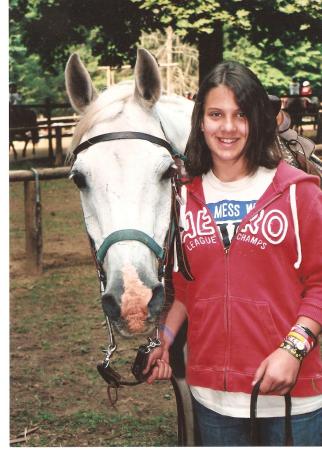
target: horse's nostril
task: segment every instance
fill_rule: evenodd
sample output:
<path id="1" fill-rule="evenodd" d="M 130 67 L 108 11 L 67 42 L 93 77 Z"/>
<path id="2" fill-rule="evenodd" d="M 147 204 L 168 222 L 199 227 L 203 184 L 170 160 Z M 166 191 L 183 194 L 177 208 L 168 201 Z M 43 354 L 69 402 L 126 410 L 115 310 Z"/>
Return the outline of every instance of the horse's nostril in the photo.
<path id="1" fill-rule="evenodd" d="M 111 320 L 117 320 L 120 318 L 121 312 L 120 306 L 114 296 L 110 294 L 106 294 L 102 296 L 102 306 L 105 313 Z"/>
<path id="2" fill-rule="evenodd" d="M 164 288 L 162 284 L 160 283 L 153 289 L 153 293 L 152 298 L 148 304 L 148 308 L 151 316 L 153 317 L 160 313 L 161 310 L 164 302 Z"/>

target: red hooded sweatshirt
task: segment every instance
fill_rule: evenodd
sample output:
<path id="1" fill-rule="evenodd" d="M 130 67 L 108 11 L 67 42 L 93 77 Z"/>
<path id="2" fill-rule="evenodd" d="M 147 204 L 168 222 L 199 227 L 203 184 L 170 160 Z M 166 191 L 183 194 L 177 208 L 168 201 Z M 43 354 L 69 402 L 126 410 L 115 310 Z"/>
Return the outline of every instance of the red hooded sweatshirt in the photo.
<path id="1" fill-rule="evenodd" d="M 186 281 L 180 273 L 174 271 L 174 283 L 176 299 L 184 303 L 188 316 L 188 349 L 187 384 L 225 391 L 250 393 L 254 374 L 261 362 L 278 347 L 295 323 L 298 316 L 307 316 L 322 325 L 322 195 L 318 179 L 290 166 L 282 160 L 278 167 L 272 183 L 250 212 L 245 216 L 232 240 L 229 250 L 225 251 L 219 232 L 212 216 L 205 204 L 201 177 L 194 178 L 191 183 L 182 188 L 181 218 L 184 229 L 181 236 L 194 280 Z M 297 382 L 292 391 L 292 396 L 314 396 L 322 393 L 322 366 L 318 345 L 302 362 Z"/>

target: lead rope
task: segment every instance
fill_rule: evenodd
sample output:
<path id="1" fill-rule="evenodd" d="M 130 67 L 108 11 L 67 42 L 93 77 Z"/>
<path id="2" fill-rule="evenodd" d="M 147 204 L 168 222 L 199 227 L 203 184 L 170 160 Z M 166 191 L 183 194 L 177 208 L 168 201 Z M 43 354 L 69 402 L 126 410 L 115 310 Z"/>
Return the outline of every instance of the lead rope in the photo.
<path id="1" fill-rule="evenodd" d="M 259 392 L 260 384 L 262 380 L 259 380 L 254 386 L 251 394 L 250 411 L 250 437 L 252 446 L 258 446 L 262 445 L 260 441 L 259 429 L 256 423 L 257 409 L 257 400 Z M 285 401 L 285 416 L 284 429 L 285 433 L 284 438 L 284 446 L 292 446 L 293 444 L 292 428 L 291 419 L 291 398 L 289 393 L 284 395 Z"/>

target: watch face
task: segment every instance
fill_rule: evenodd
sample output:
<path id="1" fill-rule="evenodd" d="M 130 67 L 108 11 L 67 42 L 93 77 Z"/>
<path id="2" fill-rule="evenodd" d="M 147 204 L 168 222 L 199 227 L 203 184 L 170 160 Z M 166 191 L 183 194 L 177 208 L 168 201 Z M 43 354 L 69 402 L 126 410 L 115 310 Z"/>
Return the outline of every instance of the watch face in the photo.
<path id="1" fill-rule="evenodd" d="M 300 350 L 304 350 L 305 346 L 305 344 L 301 342 L 298 342 L 296 345 L 297 349 Z"/>

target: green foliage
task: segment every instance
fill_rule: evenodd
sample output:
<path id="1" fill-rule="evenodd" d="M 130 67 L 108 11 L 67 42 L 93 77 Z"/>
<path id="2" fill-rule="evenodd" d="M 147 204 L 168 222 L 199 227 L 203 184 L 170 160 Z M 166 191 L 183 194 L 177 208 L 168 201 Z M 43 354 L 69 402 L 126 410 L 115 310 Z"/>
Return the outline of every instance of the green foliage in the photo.
<path id="1" fill-rule="evenodd" d="M 321 90 L 321 45 L 319 41 L 321 22 L 321 0 L 215 0 L 24 0 L 10 0 L 10 81 L 16 81 L 24 102 L 43 102 L 48 97 L 57 102 L 66 102 L 63 74 L 67 58 L 72 51 L 77 51 L 85 62 L 99 89 L 105 87 L 105 76 L 99 65 L 115 66 L 135 61 L 136 50 L 142 31 L 164 30 L 170 25 L 183 41 L 198 46 L 202 35 L 213 34 L 215 23 L 224 23 L 224 53 L 221 58 L 238 60 L 253 68 L 269 91 L 280 94 L 288 90 L 288 85 L 292 76 L 310 80 L 317 90 Z M 209 60 L 209 69 L 220 60 Z M 199 52 L 203 52 L 203 48 L 199 46 Z"/>
<path id="2" fill-rule="evenodd" d="M 22 103 L 38 103 L 42 104 L 48 99 L 56 103 L 64 103 L 68 102 L 65 90 L 64 71 L 64 67 L 67 60 L 58 64 L 54 72 L 49 69 L 43 69 L 41 62 L 41 56 L 35 53 L 28 53 L 27 49 L 22 40 L 22 36 L 18 24 L 11 23 L 11 30 L 9 38 L 9 79 L 17 84 L 18 90 L 22 97 Z M 78 53 L 86 64 L 95 81 L 95 85 L 100 89 L 105 87 L 105 77 L 103 72 L 98 70 L 100 58 L 93 56 L 89 43 L 83 43 L 75 46 L 69 46 L 66 52 L 69 55 L 74 52 Z M 96 30 L 94 28 L 89 35 L 88 40 L 95 39 Z"/>
<path id="3" fill-rule="evenodd" d="M 269 93 L 277 95 L 287 94 L 291 78 L 295 76 L 300 80 L 309 80 L 313 86 L 315 95 L 322 89 L 321 71 L 322 65 L 321 52 L 322 48 L 322 44 L 314 46 L 307 40 L 298 45 L 290 46 L 286 48 L 280 40 L 276 40 L 274 44 L 275 50 L 268 55 L 265 46 L 266 42 L 264 41 L 258 46 L 254 45 L 245 37 L 230 41 L 228 39 L 229 34 L 227 32 L 225 46 L 224 59 L 229 59 L 236 60 L 246 65 L 255 72 Z"/>
<path id="4" fill-rule="evenodd" d="M 290 38 L 298 42 L 307 36 L 313 41 L 318 42 L 319 30 L 321 26 L 321 0 L 254 0 L 250 2 L 246 0 L 188 0 L 184 2 L 180 0 L 131 0 L 139 5 L 143 12 L 153 10 L 160 18 L 161 23 L 166 26 L 171 25 L 181 37 L 193 43 L 202 33 L 211 34 L 215 23 L 219 21 L 229 25 L 243 34 L 247 32 L 254 41 L 258 42 L 264 38 L 275 40 L 276 37 Z"/>
<path id="5" fill-rule="evenodd" d="M 159 25 L 158 18 L 150 11 L 142 11 L 130 0 L 49 0 L 11 0 L 11 18 L 16 23 L 20 23 L 26 45 L 29 50 L 42 56 L 42 65 L 53 70 L 66 61 L 70 46 L 88 41 L 94 56 L 99 56 L 100 64 L 117 66 L 123 63 L 126 55 L 127 61 L 134 61 L 136 54 L 136 44 L 139 39 L 142 29 L 156 29 Z"/>

